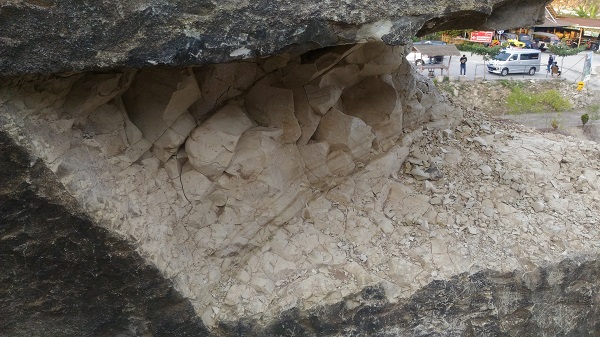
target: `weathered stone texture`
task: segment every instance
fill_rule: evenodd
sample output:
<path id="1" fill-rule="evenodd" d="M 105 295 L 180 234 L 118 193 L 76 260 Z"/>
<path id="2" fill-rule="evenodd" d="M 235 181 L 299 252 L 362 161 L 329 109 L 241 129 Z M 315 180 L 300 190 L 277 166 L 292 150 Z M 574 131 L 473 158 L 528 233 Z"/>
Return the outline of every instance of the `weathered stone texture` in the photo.
<path id="1" fill-rule="evenodd" d="M 0 151 L 3 159 L 0 163 L 0 306 L 0 336 L 140 336 L 150 334 L 154 336 L 207 336 L 208 331 L 194 311 L 188 300 L 183 298 L 159 272 L 136 253 L 130 243 L 117 238 L 106 230 L 93 224 L 42 161 L 31 157 L 4 132 L 0 130 Z"/>
<path id="2" fill-rule="evenodd" d="M 429 335 L 446 331 L 456 335 L 515 335 L 536 330 L 586 334 L 596 330 L 596 324 L 552 322 L 554 309 L 581 323 L 596 310 L 595 298 L 565 307 L 566 287 L 597 288 L 577 262 L 592 268 L 599 248 L 600 179 L 599 145 L 550 134 L 542 136 L 491 119 L 476 110 L 460 110 L 446 104 L 429 79 L 418 75 L 405 58 L 406 48 L 378 43 L 325 48 L 296 57 L 287 53 L 251 63 L 216 64 L 197 68 L 155 69 L 91 75 L 56 76 L 3 82 L 0 91 L 0 127 L 42 160 L 69 194 L 98 226 L 131 239 L 137 251 L 160 271 L 191 304 L 196 314 L 216 335 L 241 335 L 304 335 Z M 551 311 L 541 312 L 542 303 L 547 303 Z M 11 254 L 20 255 L 18 244 Z M 560 276 L 574 269 L 571 277 Z"/>
<path id="3" fill-rule="evenodd" d="M 309 221 L 340 221 L 326 218 L 313 220 L 306 206 L 317 195 L 325 192 L 332 201 L 347 204 L 357 187 L 351 176 L 373 161 L 371 180 L 379 175 L 390 176 L 399 169 L 403 157 L 391 156 L 402 141 L 402 108 L 391 72 L 402 63 L 404 48 L 379 44 L 350 46 L 319 51 L 305 58 L 273 57 L 253 66 L 238 64 L 213 65 L 200 69 L 161 69 L 111 74 L 76 75 L 6 87 L 2 100 L 8 128 L 12 133 L 26 127 L 30 132 L 24 141 L 46 161 L 59 180 L 98 223 L 139 243 L 139 249 L 192 300 L 203 319 L 212 325 L 223 317 L 240 316 L 269 311 L 269 316 L 292 304 L 294 299 L 275 289 L 273 284 L 286 284 L 312 265 L 342 263 L 347 257 L 346 252 L 338 252 L 334 238 L 321 238 L 318 230 L 285 229 L 298 235 L 291 241 L 279 232 L 280 228 Z M 304 298 L 309 307 L 319 302 L 334 283 L 329 276 L 318 274 L 290 284 L 291 293 Z M 273 235 L 294 245 L 274 253 L 262 250 Z M 361 280 L 351 287 L 356 290 L 373 281 L 361 265 L 354 265 L 351 272 Z M 304 77 L 287 77 L 298 67 L 313 70 Z M 365 218 L 356 219 L 357 235 L 365 234 Z M 258 66 L 273 71 L 256 77 Z M 38 88 L 35 101 L 30 98 L 31 88 Z M 21 94 L 28 100 L 25 109 L 20 101 Z M 383 159 L 397 161 L 395 165 L 383 164 Z M 283 301 L 273 302 L 275 292 Z"/>
<path id="4" fill-rule="evenodd" d="M 385 287 L 366 287 L 359 293 L 347 297 L 334 305 L 324 305 L 305 312 L 293 309 L 283 312 L 278 319 L 265 326 L 248 320 L 221 324 L 218 331 L 224 335 L 249 336 L 376 336 L 380 337 L 405 336 L 421 337 L 432 336 L 545 336 L 591 337 L 600 334 L 600 325 L 597 318 L 600 313 L 600 303 L 596 293 L 600 290 L 598 280 L 600 265 L 596 258 L 592 260 L 567 260 L 555 265 L 550 265 L 528 273 L 517 271 L 509 273 L 500 273 L 492 271 L 482 271 L 471 275 L 465 274 L 458 275 L 448 280 L 436 280 L 425 286 L 408 299 L 393 303 L 387 300 Z"/>
<path id="5" fill-rule="evenodd" d="M 155 1 L 143 0 L 124 3 L 119 0 L 87 1 L 19 1 L 0 3 L 0 75 L 38 74 L 120 68 L 124 67 L 183 66 L 225 62 L 237 59 L 258 57 L 289 52 L 297 55 L 316 48 L 361 42 L 384 42 L 391 45 L 406 44 L 414 35 L 444 30 L 465 28 L 500 29 L 524 26 L 543 20 L 545 0 L 498 0 L 464 1 L 456 0 L 411 2 L 403 1 L 306 1 L 211 1 L 181 0 L 176 2 L 163 0 Z"/>

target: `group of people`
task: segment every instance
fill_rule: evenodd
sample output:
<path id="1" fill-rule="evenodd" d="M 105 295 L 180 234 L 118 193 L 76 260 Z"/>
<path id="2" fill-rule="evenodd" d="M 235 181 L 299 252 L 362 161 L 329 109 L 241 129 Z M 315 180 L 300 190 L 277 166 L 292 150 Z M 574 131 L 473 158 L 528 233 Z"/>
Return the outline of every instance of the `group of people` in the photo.
<path id="1" fill-rule="evenodd" d="M 553 55 L 550 55 L 548 60 L 547 67 L 547 72 L 551 74 L 552 78 L 556 73 L 559 78 L 562 72 L 559 68 L 556 61 L 555 60 Z M 466 55 L 463 54 L 461 58 L 460 59 L 460 75 L 466 75 L 466 67 L 467 59 Z"/>

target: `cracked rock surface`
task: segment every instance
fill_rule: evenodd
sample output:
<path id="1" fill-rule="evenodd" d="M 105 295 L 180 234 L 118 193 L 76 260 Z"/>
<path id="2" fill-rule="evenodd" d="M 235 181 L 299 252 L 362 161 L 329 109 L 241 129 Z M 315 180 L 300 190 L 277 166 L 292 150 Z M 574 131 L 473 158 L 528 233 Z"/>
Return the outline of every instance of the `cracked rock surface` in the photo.
<path id="1" fill-rule="evenodd" d="M 3 130 L 39 158 L 96 224 L 128 239 L 142 257 L 155 266 L 192 305 L 196 313 L 215 335 L 404 335 L 425 336 L 447 330 L 453 335 L 520 335 L 541 331 L 557 335 L 592 336 L 598 325 L 587 320 L 597 312 L 597 256 L 600 243 L 598 228 L 600 147 L 597 143 L 558 135 L 537 133 L 473 109 L 450 106 L 429 80 L 418 75 L 405 59 L 405 47 L 363 44 L 329 48 L 297 57 L 285 54 L 262 60 L 191 68 L 131 70 L 104 74 L 83 74 L 7 82 L 0 90 L 0 119 Z"/>

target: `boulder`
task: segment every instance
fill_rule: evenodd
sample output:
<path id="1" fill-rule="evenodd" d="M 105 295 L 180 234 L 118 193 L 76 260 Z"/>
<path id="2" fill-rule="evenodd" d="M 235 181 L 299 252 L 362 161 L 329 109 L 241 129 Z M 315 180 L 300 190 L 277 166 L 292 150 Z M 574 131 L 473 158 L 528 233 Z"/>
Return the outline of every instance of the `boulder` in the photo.
<path id="1" fill-rule="evenodd" d="M 128 88 L 134 76 L 134 72 L 128 72 L 126 73 L 102 74 L 86 74 L 73 84 L 72 89 L 65 98 L 64 109 L 65 109 L 67 118 L 76 118 L 81 116 L 85 116 L 100 106 L 108 102 Z"/>
<path id="2" fill-rule="evenodd" d="M 248 93 L 245 99 L 245 107 L 251 117 L 260 125 L 283 130 L 282 141 L 286 143 L 294 143 L 301 137 L 301 129 L 294 113 L 294 95 L 292 90 L 279 88 L 267 85 L 262 83 L 257 83 Z"/>
<path id="3" fill-rule="evenodd" d="M 327 164 L 330 146 L 327 142 L 318 142 L 297 147 L 304 163 L 305 172 L 308 179 L 311 184 L 316 184 L 325 178 L 331 176 L 331 172 L 330 172 Z"/>
<path id="4" fill-rule="evenodd" d="M 233 156 L 239 139 L 246 130 L 253 126 L 252 122 L 246 115 L 241 108 L 233 105 L 228 105 L 219 110 L 217 113 L 195 128 L 186 142 L 186 150 L 191 165 L 197 170 L 211 179 L 215 179 L 219 177 L 228 166 Z"/>
<path id="5" fill-rule="evenodd" d="M 370 157 L 372 146 L 372 142 L 375 138 L 371 128 L 360 119 L 355 117 L 344 114 L 336 109 L 331 109 L 322 119 L 315 133 L 314 138 L 319 141 L 326 141 L 331 145 L 332 149 L 338 149 L 347 152 L 355 161 L 367 161 Z"/>
<path id="6" fill-rule="evenodd" d="M 215 187 L 213 183 L 205 176 L 201 173 L 197 171 L 188 163 L 187 163 L 182 167 L 181 182 L 183 188 L 183 192 L 188 200 L 197 202 L 201 201 L 212 192 Z"/>
<path id="7" fill-rule="evenodd" d="M 231 99 L 241 94 L 253 84 L 257 75 L 257 64 L 249 62 L 238 62 L 234 63 L 230 63 L 210 65 L 193 69 L 200 86 L 201 97 L 189 108 L 190 113 L 198 120 L 203 120 L 207 118 L 209 114 L 227 103 Z"/>
<path id="8" fill-rule="evenodd" d="M 371 77 L 366 78 L 356 85 L 345 90 L 341 98 L 347 115 L 353 116 L 359 118 L 372 128 L 376 136 L 379 143 L 383 144 L 384 140 L 391 137 L 397 138 L 402 132 L 403 125 L 402 120 L 402 108 L 396 91 L 390 77 L 383 76 Z"/>
<path id="9" fill-rule="evenodd" d="M 317 113 L 321 115 L 325 115 L 338 101 L 342 93 L 342 88 L 334 85 L 327 85 L 323 87 L 309 84 L 304 86 L 304 90 L 307 98 L 311 106 Z"/>
<path id="10" fill-rule="evenodd" d="M 294 98 L 294 112 L 299 124 L 301 131 L 301 135 L 297 142 L 298 145 L 303 145 L 308 143 L 316 130 L 322 117 L 316 113 L 309 103 L 305 91 L 301 88 L 297 88 L 293 90 Z"/>
<path id="11" fill-rule="evenodd" d="M 306 190 L 303 186 L 307 183 L 301 156 L 296 145 L 283 143 L 284 136 L 282 130 L 255 127 L 246 131 L 239 140 L 233 157 L 230 164 L 223 175 L 217 180 L 218 185 L 226 191 L 230 196 L 229 200 L 233 203 L 240 203 L 255 210 L 253 214 L 244 214 L 243 220 L 248 221 L 253 218 L 261 224 L 273 221 L 277 223 L 288 220 L 303 206 L 300 201 Z"/>
<path id="12" fill-rule="evenodd" d="M 157 158 L 164 162 L 168 161 L 168 158 L 177 153 L 180 147 L 185 141 L 190 133 L 196 128 L 196 119 L 191 114 L 186 111 L 177 118 L 174 123 L 169 126 L 164 132 L 155 142 L 153 145 L 153 152 Z"/>

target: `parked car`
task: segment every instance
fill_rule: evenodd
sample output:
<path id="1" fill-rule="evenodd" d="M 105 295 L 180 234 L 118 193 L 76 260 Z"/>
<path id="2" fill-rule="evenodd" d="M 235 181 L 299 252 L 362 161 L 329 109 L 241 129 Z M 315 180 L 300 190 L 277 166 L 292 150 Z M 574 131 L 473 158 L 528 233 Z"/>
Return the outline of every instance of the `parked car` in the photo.
<path id="1" fill-rule="evenodd" d="M 516 49 L 508 48 L 503 50 L 497 55 L 487 64 L 488 72 L 493 73 L 497 73 L 503 76 L 515 73 L 527 73 L 532 76 L 541 69 L 541 51 L 534 49 Z"/>
<path id="2" fill-rule="evenodd" d="M 531 35 L 532 40 L 534 41 L 536 45 L 533 49 L 538 49 L 542 51 L 542 52 L 547 50 L 549 45 L 554 45 L 559 44 L 560 40 L 558 36 L 554 34 L 545 32 L 533 32 Z"/>
<path id="3" fill-rule="evenodd" d="M 528 35 L 524 34 L 504 33 L 501 35 L 504 40 L 502 45 L 506 44 L 520 48 L 531 48 L 532 43 L 531 39 Z"/>
<path id="4" fill-rule="evenodd" d="M 418 41 L 413 43 L 413 45 L 446 45 L 447 43 L 442 41 L 430 40 L 425 40 L 421 41 Z M 429 55 L 427 56 L 428 60 L 428 64 L 436 64 L 443 63 L 444 59 L 444 55 L 435 55 L 433 56 Z M 415 64 L 419 65 L 424 63 L 423 57 L 424 56 L 419 54 L 419 53 L 415 51 L 415 57 L 416 55 Z"/>

